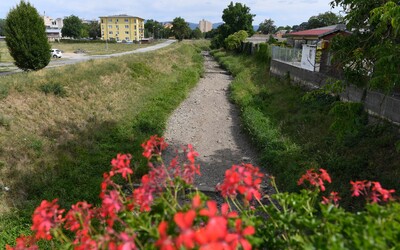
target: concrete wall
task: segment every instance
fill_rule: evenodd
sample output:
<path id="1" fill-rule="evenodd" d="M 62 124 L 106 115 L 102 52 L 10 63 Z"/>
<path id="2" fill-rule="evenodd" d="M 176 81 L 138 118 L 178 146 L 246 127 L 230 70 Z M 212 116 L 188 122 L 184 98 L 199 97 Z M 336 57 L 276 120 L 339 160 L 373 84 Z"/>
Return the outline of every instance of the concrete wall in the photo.
<path id="1" fill-rule="evenodd" d="M 343 101 L 363 102 L 366 111 L 373 115 L 376 115 L 397 124 L 400 124 L 400 98 L 392 96 L 387 96 L 384 94 L 374 91 L 365 91 L 354 86 L 348 86 L 340 96 Z M 270 70 L 271 74 L 280 77 L 285 77 L 290 76 L 291 81 L 306 86 L 311 89 L 319 88 L 326 84 L 328 79 L 332 79 L 333 78 L 321 73 L 308 71 L 277 60 L 272 60 Z"/>

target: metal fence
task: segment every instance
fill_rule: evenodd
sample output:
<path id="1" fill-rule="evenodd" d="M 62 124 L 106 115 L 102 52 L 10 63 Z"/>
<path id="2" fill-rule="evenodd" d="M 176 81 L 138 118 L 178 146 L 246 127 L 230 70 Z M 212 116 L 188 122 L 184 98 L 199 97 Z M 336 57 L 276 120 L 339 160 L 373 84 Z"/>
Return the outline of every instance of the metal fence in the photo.
<path id="1" fill-rule="evenodd" d="M 272 46 L 272 59 L 276 60 L 285 61 L 283 62 L 299 63 L 301 62 L 302 54 L 302 49 L 291 48 L 275 46 Z"/>

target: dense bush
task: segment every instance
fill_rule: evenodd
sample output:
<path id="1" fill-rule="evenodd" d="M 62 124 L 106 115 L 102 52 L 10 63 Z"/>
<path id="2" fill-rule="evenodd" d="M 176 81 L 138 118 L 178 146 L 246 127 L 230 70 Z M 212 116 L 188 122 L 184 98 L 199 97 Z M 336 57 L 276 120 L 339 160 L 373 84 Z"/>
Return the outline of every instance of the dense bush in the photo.
<path id="1" fill-rule="evenodd" d="M 11 9 L 7 16 L 5 26 L 6 42 L 10 53 L 14 60 L 16 66 L 25 71 L 42 69 L 48 65 L 50 61 L 50 49 L 51 47 L 48 41 L 43 20 L 35 8 L 28 2 L 21 1 L 15 8 Z"/>
<path id="2" fill-rule="evenodd" d="M 112 169 L 103 175 L 100 194 L 102 202 L 100 207 L 96 207 L 84 201 L 78 202 L 68 211 L 60 208 L 57 199 L 50 201 L 45 200 L 34 210 L 31 228 L 34 235 L 18 237 L 15 248 L 7 246 L 7 249 L 36 249 L 38 240 L 51 240 L 61 248 L 88 249 L 243 249 L 354 249 L 397 249 L 400 245 L 400 205 L 392 201 L 394 190 L 383 189 L 379 182 L 351 181 L 353 196 L 365 196 L 370 204 L 365 211 L 355 214 L 339 209 L 340 195 L 336 192 L 325 194 L 327 185 L 332 181 L 327 171 L 310 169 L 298 181 L 297 185 L 305 185 L 310 188 L 299 193 L 281 193 L 277 190 L 273 176 L 269 180 L 269 184 L 275 188 L 275 194 L 264 194 L 261 188 L 264 176 L 259 169 L 250 164 L 235 165 L 226 171 L 224 181 L 216 187 L 227 202 L 221 205 L 197 191 L 190 192 L 195 175 L 200 175 L 200 167 L 195 161 L 198 154 L 190 144 L 183 149 L 186 159 L 181 163 L 178 156 L 168 164 L 163 162 L 162 153 L 168 146 L 162 137 L 153 136 L 142 144 L 143 156 L 147 158 L 150 169 L 149 173 L 143 176 L 139 186 L 133 185 L 131 177 L 135 171 L 131 167 L 132 156 L 128 154 L 119 154 L 111 162 Z M 117 180 L 125 180 L 127 184 L 118 184 Z M 387 206 L 378 205 L 389 202 Z"/>
<path id="3" fill-rule="evenodd" d="M 258 51 L 256 53 L 256 58 L 261 61 L 266 62 L 270 62 L 271 58 L 271 50 L 270 46 L 266 43 L 261 43 L 257 46 L 259 46 Z"/>
<path id="4" fill-rule="evenodd" d="M 235 34 L 229 35 L 224 41 L 226 50 L 235 50 L 239 48 L 240 48 L 241 44 L 248 36 L 247 32 L 243 30 L 240 30 L 240 31 L 233 33 Z"/>

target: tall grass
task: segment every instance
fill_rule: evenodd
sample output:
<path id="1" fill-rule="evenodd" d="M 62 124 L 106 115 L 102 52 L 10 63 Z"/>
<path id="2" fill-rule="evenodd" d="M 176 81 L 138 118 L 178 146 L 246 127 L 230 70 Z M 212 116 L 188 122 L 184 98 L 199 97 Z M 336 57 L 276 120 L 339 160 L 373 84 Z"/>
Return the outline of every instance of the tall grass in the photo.
<path id="1" fill-rule="evenodd" d="M 332 190 L 339 191 L 343 197 L 342 204 L 349 209 L 356 210 L 362 206 L 361 202 L 352 202 L 350 198 L 350 180 L 373 180 L 381 182 L 384 187 L 400 191 L 400 184 L 398 180 L 400 175 L 400 154 L 396 151 L 395 144 L 399 139 L 398 128 L 383 121 L 372 122 L 368 124 L 364 122 L 366 115 L 357 109 L 349 114 L 340 110 L 347 110 L 348 105 L 344 108 L 337 104 L 338 100 L 330 95 L 317 94 L 312 98 L 303 98 L 306 92 L 298 86 L 291 85 L 287 81 L 273 78 L 269 76 L 269 67 L 267 61 L 261 61 L 252 56 L 234 55 L 219 51 L 212 52 L 224 67 L 230 70 L 235 77 L 231 87 L 231 98 L 242 110 L 241 117 L 245 129 L 249 134 L 260 151 L 262 158 L 262 164 L 266 171 L 277 177 L 277 183 L 282 190 L 291 191 L 299 190 L 296 183 L 305 170 L 311 168 L 324 168 L 330 172 L 334 181 L 329 187 L 328 192 Z M 351 133 L 338 134 L 337 130 L 348 126 L 348 122 L 358 125 L 351 127 Z M 356 107 L 360 105 L 351 105 Z"/>
<path id="2" fill-rule="evenodd" d="M 199 46 L 205 46 L 204 42 L 194 43 L 178 43 L 159 51 L 138 55 L 132 55 L 110 59 L 92 61 L 60 68 L 29 73 L 17 74 L 1 78 L 1 85 L 7 88 L 7 95 L 0 100 L 1 117 L 7 117 L 7 126 L 0 126 L 0 196 L 1 200 L 0 233 L 0 247 L 9 244 L 29 227 L 31 213 L 41 200 L 58 198 L 62 206 L 67 207 L 79 200 L 85 200 L 96 205 L 99 201 L 98 196 L 102 173 L 109 169 L 111 159 L 118 153 L 131 153 L 137 163 L 136 170 L 138 177 L 146 171 L 146 166 L 141 156 L 140 144 L 151 135 L 163 133 L 168 116 L 185 97 L 198 80 L 203 70 Z M 50 83 L 54 86 L 62 86 L 66 94 L 58 95 L 44 92 L 42 86 Z M 4 191 L 3 186 L 9 187 L 11 191 Z"/>

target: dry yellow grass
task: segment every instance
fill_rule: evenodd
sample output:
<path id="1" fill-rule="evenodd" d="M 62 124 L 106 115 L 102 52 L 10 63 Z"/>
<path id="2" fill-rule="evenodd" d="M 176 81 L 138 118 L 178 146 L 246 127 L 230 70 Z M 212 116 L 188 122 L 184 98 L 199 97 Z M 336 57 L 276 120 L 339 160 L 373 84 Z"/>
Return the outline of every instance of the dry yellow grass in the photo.
<path id="1" fill-rule="evenodd" d="M 0 63 L 3 62 L 13 62 L 13 59 L 9 53 L 8 50 L 7 46 L 5 41 L 0 41 Z"/>
<path id="2" fill-rule="evenodd" d="M 53 166 L 57 156 L 53 152 L 67 141 L 78 140 L 81 132 L 90 129 L 93 124 L 122 123 L 138 111 L 145 101 L 146 97 L 152 91 L 152 85 L 164 77 L 169 77 L 175 67 L 188 67 L 194 63 L 181 52 L 182 44 L 176 44 L 162 50 L 139 55 L 132 55 L 116 58 L 100 60 L 94 60 L 74 65 L 28 73 L 22 73 L 1 77 L 0 86 L 8 88 L 8 95 L 4 98 L 0 98 L 0 116 L 7 118 L 7 126 L 0 124 L 0 186 L 6 186 L 15 189 L 7 194 L 24 200 L 24 192 L 18 189 L 17 176 L 33 173 L 39 168 L 48 168 Z M 60 84 L 66 92 L 66 96 L 62 97 L 51 94 L 45 94 L 40 87 L 49 83 Z M 143 65 L 146 74 L 137 76 L 134 74 Z M 5 211 L 14 204 L 0 207 L 0 213 Z M 7 197 L 0 194 L 0 204 Z M 132 63 L 142 63 L 137 65 Z"/>

